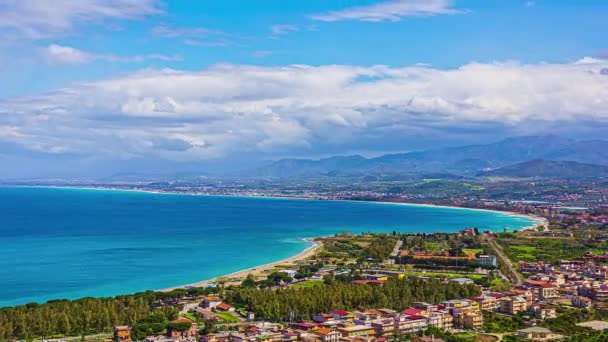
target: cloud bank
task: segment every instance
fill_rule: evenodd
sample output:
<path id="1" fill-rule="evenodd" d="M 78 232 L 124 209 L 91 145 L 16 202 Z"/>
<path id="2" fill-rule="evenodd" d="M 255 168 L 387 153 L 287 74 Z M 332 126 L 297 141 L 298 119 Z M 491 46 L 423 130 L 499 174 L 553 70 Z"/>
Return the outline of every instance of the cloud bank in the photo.
<path id="1" fill-rule="evenodd" d="M 150 15 L 155 15 L 164 13 L 158 0 L 54 0 L 50 3 L 46 0 L 1 0 L 0 5 L 0 30 L 23 37 L 31 39 L 39 39 L 46 38 L 71 31 L 76 23 L 98 23 L 109 20 L 115 20 L 134 19 Z"/>
<path id="2" fill-rule="evenodd" d="M 117 78 L 78 84 L 72 87 L 32 96 L 0 100 L 0 146 L 9 145 L 32 151 L 52 154 L 101 155 L 124 158 L 150 157 L 184 161 L 216 158 L 237 153 L 287 153 L 294 149 L 321 149 L 325 146 L 340 146 L 345 150 L 366 149 L 365 143 L 398 141 L 412 134 L 426 134 L 470 128 L 545 133 L 547 127 L 563 127 L 571 129 L 583 124 L 606 125 L 608 116 L 608 60 L 585 58 L 576 62 L 565 64 L 470 63 L 454 69 L 440 69 L 424 66 L 396 68 L 381 66 L 364 67 L 343 65 L 265 67 L 241 65 L 219 65 L 197 72 L 173 70 L 144 70 Z M 67 59 L 79 60 L 69 53 Z"/>
<path id="3" fill-rule="evenodd" d="M 82 64 L 95 61 L 116 62 L 142 62 L 152 60 L 156 60 L 168 62 L 171 61 L 183 61 L 182 57 L 176 55 L 172 56 L 160 54 L 137 55 L 129 56 L 123 56 L 111 54 L 103 54 L 88 52 L 73 47 L 54 44 L 52 44 L 42 50 L 42 55 L 49 64 Z"/>
<path id="4" fill-rule="evenodd" d="M 400 20 L 405 17 L 423 17 L 447 14 L 454 14 L 463 13 L 463 11 L 452 8 L 450 0 L 394 0 L 382 2 L 368 6 L 359 6 L 331 12 L 314 15 L 310 17 L 317 21 L 333 22 L 349 20 L 354 20 L 372 22 L 391 21 L 395 22 Z"/>

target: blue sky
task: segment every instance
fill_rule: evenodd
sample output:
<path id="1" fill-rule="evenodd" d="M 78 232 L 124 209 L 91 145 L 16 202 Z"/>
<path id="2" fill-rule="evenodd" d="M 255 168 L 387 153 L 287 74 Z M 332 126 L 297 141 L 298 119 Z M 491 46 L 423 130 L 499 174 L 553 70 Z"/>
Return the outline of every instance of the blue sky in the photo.
<path id="1" fill-rule="evenodd" d="M 292 0 L 236 1 L 84 0 L 80 1 L 0 0 L 0 161 L 11 166 L 0 172 L 0 177 L 49 174 L 88 175 L 155 168 L 232 169 L 243 163 L 253 165 L 258 161 L 289 156 L 308 157 L 356 153 L 369 154 L 492 141 L 505 136 L 554 133 L 592 138 L 605 136 L 608 116 L 608 46 L 606 42 L 608 2 L 596 0 L 500 0 Z"/>

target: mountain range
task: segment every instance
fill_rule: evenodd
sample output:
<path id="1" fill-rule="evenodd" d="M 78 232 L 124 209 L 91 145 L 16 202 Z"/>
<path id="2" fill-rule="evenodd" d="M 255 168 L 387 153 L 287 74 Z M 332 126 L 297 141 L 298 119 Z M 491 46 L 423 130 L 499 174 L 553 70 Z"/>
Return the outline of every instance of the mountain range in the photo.
<path id="1" fill-rule="evenodd" d="M 385 174 L 402 174 L 445 173 L 462 176 L 481 176 L 502 174 L 507 175 L 511 172 L 521 175 L 533 176 L 535 168 L 545 170 L 548 177 L 559 177 L 560 173 L 575 176 L 578 169 L 588 175 L 596 173 L 601 174 L 605 171 L 601 166 L 608 166 L 608 141 L 600 140 L 576 140 L 553 136 L 525 136 L 505 139 L 495 143 L 435 149 L 404 153 L 388 154 L 373 158 L 367 158 L 357 155 L 332 157 L 318 160 L 306 159 L 283 159 L 271 162 L 255 169 L 247 170 L 244 175 L 256 177 L 320 177 L 355 176 Z M 514 168 L 491 172 L 511 165 Z M 565 161 L 573 163 L 548 163 L 548 161 L 561 162 Z M 517 167 L 513 165 L 527 163 Z"/>

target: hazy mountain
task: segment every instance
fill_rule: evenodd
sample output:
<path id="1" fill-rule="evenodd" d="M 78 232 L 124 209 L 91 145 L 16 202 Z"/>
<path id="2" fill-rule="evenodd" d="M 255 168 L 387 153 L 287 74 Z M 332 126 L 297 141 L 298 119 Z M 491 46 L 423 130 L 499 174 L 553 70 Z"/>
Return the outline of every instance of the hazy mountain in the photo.
<path id="1" fill-rule="evenodd" d="M 532 160 L 527 162 L 520 163 L 481 173 L 480 176 L 493 177 L 526 178 L 530 178 L 534 177 L 541 178 L 608 178 L 608 166 L 567 161 Z"/>
<path id="2" fill-rule="evenodd" d="M 367 159 L 360 156 L 334 157 L 319 160 L 299 159 L 285 159 L 270 163 L 254 170 L 250 170 L 247 174 L 252 176 L 277 177 L 333 176 L 339 175 L 346 176 L 350 174 L 403 173 L 417 173 L 440 172 L 474 176 L 484 169 L 493 169 L 537 159 L 550 160 L 564 160 L 594 164 L 608 165 L 608 141 L 579 141 L 552 136 L 533 136 L 506 139 L 492 144 L 474 145 L 395 154 L 389 154 L 374 158 Z"/>

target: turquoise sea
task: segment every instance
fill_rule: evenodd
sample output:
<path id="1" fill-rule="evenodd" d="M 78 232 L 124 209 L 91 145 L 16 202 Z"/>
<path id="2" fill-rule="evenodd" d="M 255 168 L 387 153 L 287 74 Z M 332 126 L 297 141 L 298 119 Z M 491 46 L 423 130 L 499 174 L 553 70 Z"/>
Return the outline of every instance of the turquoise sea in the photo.
<path id="1" fill-rule="evenodd" d="M 286 258 L 304 250 L 309 244 L 302 238 L 332 235 L 343 230 L 357 233 L 390 231 L 413 232 L 453 232 L 468 227 L 497 230 L 521 228 L 532 224 L 530 219 L 495 212 L 408 205 L 355 202 L 160 194 L 125 191 L 50 188 L 0 187 L 0 307 L 63 298 L 73 299 L 86 296 L 108 296 L 152 289 L 160 289 L 203 280 Z"/>

